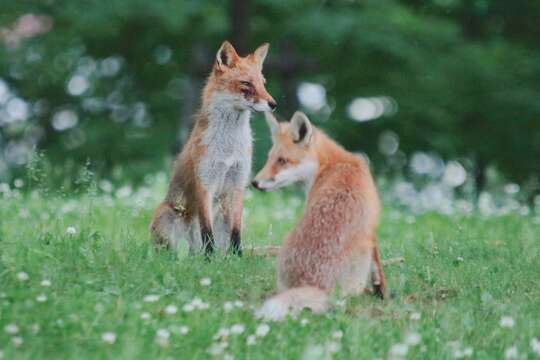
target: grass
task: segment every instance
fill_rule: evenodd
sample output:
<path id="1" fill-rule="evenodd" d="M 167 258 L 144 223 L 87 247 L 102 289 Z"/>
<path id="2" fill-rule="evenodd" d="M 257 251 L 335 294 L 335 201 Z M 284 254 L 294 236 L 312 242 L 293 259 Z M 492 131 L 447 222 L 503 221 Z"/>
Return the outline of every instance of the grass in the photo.
<path id="1" fill-rule="evenodd" d="M 521 358 L 536 357 L 530 344 L 533 338 L 540 338 L 539 306 L 540 302 L 540 227 L 525 216 L 492 217 L 428 214 L 415 216 L 388 207 L 378 231 L 383 258 L 403 256 L 406 263 L 388 266 L 386 272 L 393 297 L 383 302 L 369 296 L 348 299 L 345 305 L 324 316 L 302 313 L 299 319 L 269 324 L 268 335 L 256 337 L 255 345 L 247 345 L 248 336 L 254 334 L 261 322 L 254 318 L 253 309 L 276 290 L 274 258 L 247 256 L 240 258 L 217 257 L 210 264 L 200 258 L 187 256 L 185 246 L 179 253 L 155 252 L 149 244 L 147 228 L 152 211 L 163 190 L 162 184 L 130 194 L 128 190 L 119 193 L 123 198 L 106 195 L 82 195 L 76 198 L 35 192 L 25 195 L 15 192 L 0 198 L 0 352 L 5 359 L 164 359 L 168 358 L 205 359 L 211 357 L 208 349 L 220 350 L 215 344 L 228 343 L 217 358 L 258 359 L 338 358 L 343 359 L 384 359 L 401 350 L 396 344 L 416 340 L 411 334 L 421 335 L 420 344 L 407 346 L 407 358 L 446 359 L 462 355 L 477 359 L 504 358 L 505 350 L 515 345 Z M 278 244 L 294 224 L 302 209 L 302 199 L 296 194 L 279 192 L 270 194 L 249 194 L 246 201 L 245 244 Z M 219 330 L 235 325 L 238 333 L 219 340 L 214 339 Z M 184 310 L 196 297 L 209 305 L 206 309 Z M 501 327 L 501 317 L 513 318 L 514 327 Z M 143 301 L 151 294 L 160 296 L 156 302 Z M 212 279 L 209 286 L 200 285 L 203 278 Z M 68 234 L 67 227 L 75 227 L 75 234 Z M 50 280 L 50 286 L 41 285 L 43 279 Z"/>

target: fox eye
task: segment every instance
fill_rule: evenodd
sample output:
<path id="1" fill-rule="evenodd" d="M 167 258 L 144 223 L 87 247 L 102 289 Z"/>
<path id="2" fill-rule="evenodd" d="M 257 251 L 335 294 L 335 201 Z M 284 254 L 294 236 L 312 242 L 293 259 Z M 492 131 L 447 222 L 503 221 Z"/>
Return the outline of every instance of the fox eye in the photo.
<path id="1" fill-rule="evenodd" d="M 240 84 L 249 88 L 253 88 L 254 86 L 251 82 L 247 81 L 240 81 Z"/>
<path id="2" fill-rule="evenodd" d="M 280 165 L 285 165 L 288 161 L 288 160 L 282 157 L 280 157 L 277 159 L 277 163 Z"/>

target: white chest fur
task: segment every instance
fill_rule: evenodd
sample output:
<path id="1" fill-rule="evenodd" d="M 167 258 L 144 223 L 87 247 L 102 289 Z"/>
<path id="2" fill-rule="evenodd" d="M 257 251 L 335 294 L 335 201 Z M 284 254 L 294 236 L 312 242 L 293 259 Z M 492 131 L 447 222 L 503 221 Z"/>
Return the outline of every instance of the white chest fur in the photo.
<path id="1" fill-rule="evenodd" d="M 198 174 L 204 186 L 213 193 L 218 193 L 230 186 L 242 187 L 246 186 L 251 169 L 251 158 L 252 136 L 249 122 L 250 118 L 250 112 L 246 110 L 240 111 L 230 107 L 216 105 L 209 110 L 209 124 L 203 135 L 203 144 L 207 146 L 206 152 L 198 167 Z"/>

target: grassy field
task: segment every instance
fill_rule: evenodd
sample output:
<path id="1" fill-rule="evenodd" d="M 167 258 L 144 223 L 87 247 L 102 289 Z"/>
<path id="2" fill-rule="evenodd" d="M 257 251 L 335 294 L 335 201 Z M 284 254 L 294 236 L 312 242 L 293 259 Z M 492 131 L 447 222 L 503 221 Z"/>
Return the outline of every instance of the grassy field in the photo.
<path id="1" fill-rule="evenodd" d="M 11 192 L 0 197 L 0 358 L 11 359 L 203 359 L 213 357 L 229 359 L 385 359 L 389 358 L 442 359 L 465 357 L 477 359 L 532 358 L 540 356 L 540 292 L 540 225 L 533 223 L 531 215 L 497 217 L 427 214 L 414 216 L 394 208 L 386 208 L 379 235 L 383 258 L 403 256 L 405 263 L 385 267 L 393 298 L 383 301 L 367 296 L 339 301 L 334 312 L 319 317 L 307 312 L 281 323 L 264 324 L 253 317 L 253 309 L 275 291 L 274 259 L 251 256 L 240 258 L 217 257 L 210 264 L 200 258 L 187 256 L 185 247 L 177 254 L 152 251 L 147 230 L 149 218 L 163 188 L 162 184 L 132 192 L 129 188 L 118 189 L 115 194 L 67 196 L 48 194 Z M 249 192 L 246 201 L 246 224 L 243 236 L 245 244 L 279 244 L 302 211 L 302 197 L 289 193 L 257 194 Z"/>

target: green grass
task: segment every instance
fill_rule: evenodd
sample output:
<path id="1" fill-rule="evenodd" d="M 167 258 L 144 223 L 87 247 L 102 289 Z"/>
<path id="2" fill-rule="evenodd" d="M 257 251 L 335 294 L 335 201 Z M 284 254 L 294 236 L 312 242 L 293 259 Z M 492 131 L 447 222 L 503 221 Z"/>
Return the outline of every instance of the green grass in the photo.
<path id="1" fill-rule="evenodd" d="M 253 317 L 253 309 L 275 291 L 275 267 L 273 258 L 246 256 L 239 258 L 218 257 L 209 263 L 200 258 L 187 256 L 185 247 L 177 254 L 153 251 L 149 243 L 147 228 L 151 212 L 164 188 L 161 184 L 123 198 L 83 195 L 75 199 L 61 195 L 15 194 L 0 199 L 0 349 L 5 359 L 157 359 L 162 358 L 205 359 L 219 329 L 242 323 L 244 333 L 228 335 L 226 348 L 219 358 L 228 353 L 238 359 L 296 359 L 300 358 L 387 359 L 392 346 L 403 341 L 407 333 L 419 333 L 421 344 L 409 347 L 408 358 L 441 359 L 453 358 L 455 349 L 472 348 L 474 359 L 502 359 L 507 348 L 516 346 L 522 359 L 535 357 L 530 341 L 540 337 L 540 226 L 527 217 L 515 215 L 495 218 L 472 216 L 425 214 L 414 217 L 394 209 L 387 209 L 378 231 L 383 258 L 402 256 L 406 262 L 385 268 L 393 297 L 383 302 L 369 296 L 348 299 L 345 305 L 322 317 L 304 312 L 299 318 L 271 324 L 267 336 L 257 338 L 255 345 L 247 346 L 246 340 L 262 322 Z M 277 192 L 270 194 L 249 194 L 246 201 L 246 222 L 243 236 L 244 244 L 278 244 L 295 222 L 303 207 L 301 196 Z M 208 303 L 210 308 L 185 312 L 182 308 L 197 297 Z M 237 300 L 245 304 L 228 312 L 224 311 L 224 302 Z M 168 345 L 156 338 L 158 329 L 170 330 Z M 515 322 L 514 328 L 501 327 L 501 316 L 511 316 Z M 104 343 L 101 335 L 107 332 L 116 333 L 115 344 Z M 164 310 L 169 304 L 178 307 L 177 314 L 167 314 Z M 149 294 L 160 295 L 157 302 L 142 301 Z M 15 335 L 5 329 L 11 323 L 19 328 Z M 211 286 L 201 286 L 200 279 L 211 278 Z M 28 281 L 18 280 L 20 271 L 28 274 Z M 180 325 L 190 328 L 187 334 L 179 334 Z M 69 235 L 65 229 L 74 226 L 77 234 Z M 341 339 L 332 338 L 337 330 L 344 332 Z M 50 279 L 50 287 L 41 286 L 42 279 Z M 339 352 L 331 354 L 328 349 L 339 345 Z M 24 342 L 18 347 L 13 343 L 18 336 Z M 413 313 L 421 314 L 420 320 L 410 320 Z M 46 302 L 36 301 L 39 295 L 46 295 Z"/>

